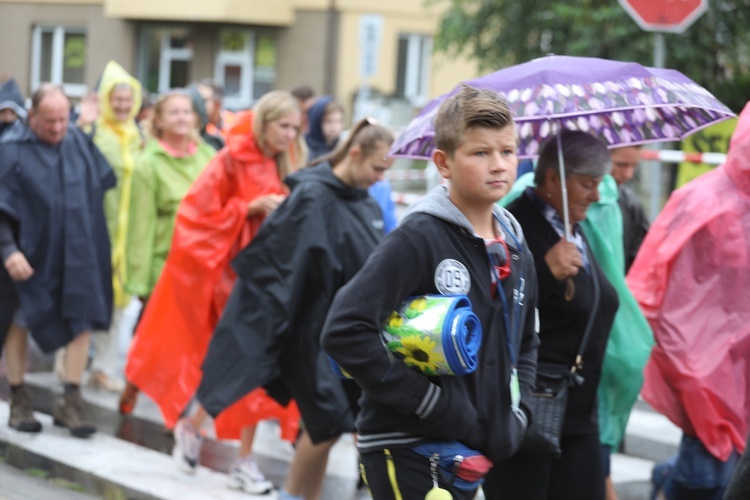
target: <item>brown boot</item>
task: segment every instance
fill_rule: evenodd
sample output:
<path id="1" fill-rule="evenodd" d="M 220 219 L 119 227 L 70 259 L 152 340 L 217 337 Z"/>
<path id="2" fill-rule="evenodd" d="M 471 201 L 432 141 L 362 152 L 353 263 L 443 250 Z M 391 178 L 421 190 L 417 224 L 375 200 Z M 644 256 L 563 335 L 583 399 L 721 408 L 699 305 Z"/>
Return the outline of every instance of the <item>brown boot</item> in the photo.
<path id="1" fill-rule="evenodd" d="M 56 407 L 53 413 L 53 424 L 59 426 L 66 427 L 74 437 L 85 438 L 96 432 L 96 427 L 85 419 L 84 404 L 80 392 L 77 386 L 74 388 L 66 388 L 62 403 Z"/>
<path id="2" fill-rule="evenodd" d="M 42 426 L 40 422 L 35 419 L 32 408 L 29 395 L 24 386 L 11 387 L 10 415 L 8 423 L 9 427 L 21 432 L 26 432 L 33 433 L 41 431 Z"/>

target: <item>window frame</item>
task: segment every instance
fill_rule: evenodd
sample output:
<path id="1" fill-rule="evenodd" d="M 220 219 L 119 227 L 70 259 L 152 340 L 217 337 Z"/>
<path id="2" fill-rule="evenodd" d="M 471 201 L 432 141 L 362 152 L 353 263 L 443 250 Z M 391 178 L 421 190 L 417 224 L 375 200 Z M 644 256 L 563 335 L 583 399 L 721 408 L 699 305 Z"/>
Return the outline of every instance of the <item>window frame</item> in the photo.
<path id="1" fill-rule="evenodd" d="M 215 55 L 214 74 L 214 80 L 219 85 L 226 89 L 225 70 L 226 66 L 237 66 L 241 67 L 240 80 L 240 95 L 224 95 L 223 106 L 228 109 L 240 109 L 250 107 L 255 98 L 253 94 L 255 65 L 255 51 L 256 31 L 252 29 L 240 29 L 224 27 L 217 30 L 217 50 Z M 246 34 L 244 51 L 228 51 L 223 49 L 221 39 L 223 31 L 241 31 Z"/>
<path id="2" fill-rule="evenodd" d="M 138 26 L 136 37 L 137 48 L 136 69 L 136 76 L 142 83 L 144 89 L 157 94 L 161 94 L 171 90 L 171 62 L 176 61 L 183 61 L 191 65 L 194 59 L 194 52 L 192 46 L 194 33 L 190 27 L 176 24 L 164 23 L 143 23 Z M 156 42 L 158 46 L 158 58 L 154 59 L 157 63 L 155 70 L 157 72 L 155 90 L 151 90 L 150 84 L 149 47 L 148 39 L 153 33 L 161 35 Z M 186 30 L 188 43 L 188 47 L 178 48 L 171 48 L 171 42 L 174 32 L 182 29 Z M 190 83 L 189 79 L 186 84 Z"/>
<path id="3" fill-rule="evenodd" d="M 400 61 L 400 52 L 397 56 L 397 65 L 396 78 L 397 86 L 396 91 L 398 95 L 406 99 L 413 105 L 419 107 L 429 102 L 432 51 L 434 40 L 432 35 L 421 33 L 399 33 L 397 47 L 399 47 L 401 40 L 405 39 L 407 43 L 406 52 L 406 59 L 403 66 L 405 68 L 403 89 L 398 88 Z"/>
<path id="4" fill-rule="evenodd" d="M 34 26 L 32 33 L 31 72 L 31 88 L 33 93 L 42 83 L 51 83 L 61 85 L 65 93 L 71 97 L 83 97 L 89 89 L 85 83 L 85 69 L 84 71 L 84 83 L 69 83 L 63 81 L 65 49 L 64 44 L 66 34 L 77 34 L 85 36 L 87 49 L 85 65 L 88 65 L 88 35 L 86 27 L 76 26 L 39 24 Z M 41 81 L 42 45 L 42 34 L 52 32 L 52 38 L 50 78 L 49 82 Z"/>
<path id="5" fill-rule="evenodd" d="M 278 54 L 278 35 L 271 30 L 260 28 L 237 28 L 225 26 L 216 31 L 216 48 L 214 66 L 214 81 L 226 89 L 225 70 L 226 66 L 240 66 L 241 70 L 240 81 L 240 94 L 231 96 L 225 93 L 223 101 L 224 108 L 236 110 L 249 108 L 261 96 L 255 94 L 257 80 L 259 75 L 256 58 L 258 47 L 258 39 L 263 38 L 271 39 Z M 229 31 L 243 31 L 246 35 L 244 51 L 227 51 L 223 50 L 221 38 L 224 30 Z M 275 83 L 277 76 L 277 66 L 274 66 L 273 79 Z"/>

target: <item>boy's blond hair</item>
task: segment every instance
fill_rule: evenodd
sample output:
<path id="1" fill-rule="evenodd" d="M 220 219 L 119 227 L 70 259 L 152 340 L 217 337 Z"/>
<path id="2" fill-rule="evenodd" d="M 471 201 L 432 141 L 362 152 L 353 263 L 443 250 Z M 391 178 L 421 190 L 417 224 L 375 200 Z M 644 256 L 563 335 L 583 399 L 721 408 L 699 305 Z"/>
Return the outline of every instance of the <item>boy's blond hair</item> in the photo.
<path id="1" fill-rule="evenodd" d="M 451 157 L 459 146 L 465 131 L 470 128 L 481 127 L 495 129 L 501 129 L 509 125 L 514 125 L 512 114 L 505 99 L 495 91 L 487 89 L 477 89 L 464 84 L 460 91 L 442 103 L 436 116 L 434 125 L 436 148 L 444 152 L 447 156 Z"/>

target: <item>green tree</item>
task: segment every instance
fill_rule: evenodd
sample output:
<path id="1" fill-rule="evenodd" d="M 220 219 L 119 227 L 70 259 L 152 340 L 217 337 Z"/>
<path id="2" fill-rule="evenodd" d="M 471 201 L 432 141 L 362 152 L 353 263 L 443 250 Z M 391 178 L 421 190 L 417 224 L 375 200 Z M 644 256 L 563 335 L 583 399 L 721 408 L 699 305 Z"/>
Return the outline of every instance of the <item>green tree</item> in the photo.
<path id="1" fill-rule="evenodd" d="M 653 34 L 642 30 L 615 0 L 426 0 L 433 4 L 448 5 L 442 18 L 436 39 L 436 48 L 449 54 L 470 53 L 484 70 L 490 71 L 529 60 L 549 53 L 635 61 L 650 66 L 653 62 Z M 709 11 L 700 18 L 683 34 L 665 34 L 666 66 L 681 71 L 708 89 L 735 111 L 739 111 L 750 97 L 750 0 L 709 0 Z"/>

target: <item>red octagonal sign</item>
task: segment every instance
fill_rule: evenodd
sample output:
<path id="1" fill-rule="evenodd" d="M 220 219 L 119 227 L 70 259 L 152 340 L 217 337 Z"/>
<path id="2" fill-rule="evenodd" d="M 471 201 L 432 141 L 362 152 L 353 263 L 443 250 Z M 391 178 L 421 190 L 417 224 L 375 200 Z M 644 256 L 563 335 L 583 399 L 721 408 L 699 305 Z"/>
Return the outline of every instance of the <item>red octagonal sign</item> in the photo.
<path id="1" fill-rule="evenodd" d="M 649 31 L 658 31 L 682 33 L 699 17 L 708 9 L 708 0 L 619 0 L 619 2 L 643 29 Z"/>

